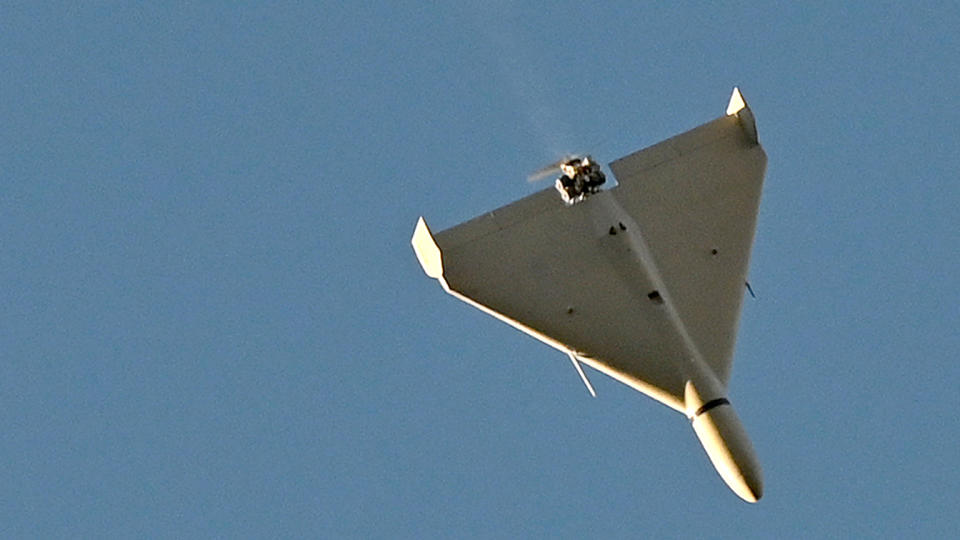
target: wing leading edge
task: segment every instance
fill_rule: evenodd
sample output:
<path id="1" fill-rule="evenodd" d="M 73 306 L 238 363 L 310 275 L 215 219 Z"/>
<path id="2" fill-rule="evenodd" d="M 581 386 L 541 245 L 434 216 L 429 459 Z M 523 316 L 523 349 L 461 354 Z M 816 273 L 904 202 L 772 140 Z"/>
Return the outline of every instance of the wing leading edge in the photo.
<path id="1" fill-rule="evenodd" d="M 725 387 L 727 383 L 766 158 L 757 141 L 752 114 L 741 100 L 741 106 L 725 116 L 610 164 L 619 184 L 568 208 L 550 188 L 434 235 L 421 217 L 411 241 L 424 270 L 451 294 L 677 410 L 684 412 L 684 386 L 691 376 L 691 358 L 701 357 Z"/>

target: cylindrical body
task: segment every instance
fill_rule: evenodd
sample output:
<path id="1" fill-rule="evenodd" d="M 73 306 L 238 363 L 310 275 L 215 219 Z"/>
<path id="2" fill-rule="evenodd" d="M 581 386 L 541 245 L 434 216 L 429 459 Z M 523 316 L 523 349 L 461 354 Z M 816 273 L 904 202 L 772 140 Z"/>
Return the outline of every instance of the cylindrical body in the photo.
<path id="1" fill-rule="evenodd" d="M 713 392 L 704 394 L 712 398 L 703 400 L 692 382 L 688 382 L 685 394 L 688 415 L 691 419 L 693 428 L 714 467 L 729 487 L 744 500 L 753 503 L 761 498 L 763 490 L 762 472 L 751 442 L 742 424 L 733 408 L 725 397 L 712 397 Z"/>

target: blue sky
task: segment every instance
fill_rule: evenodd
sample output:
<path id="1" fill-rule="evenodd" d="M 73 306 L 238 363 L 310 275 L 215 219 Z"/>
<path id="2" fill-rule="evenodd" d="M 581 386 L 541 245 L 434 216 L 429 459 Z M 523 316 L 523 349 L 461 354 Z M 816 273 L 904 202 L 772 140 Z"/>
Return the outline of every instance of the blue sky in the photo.
<path id="1" fill-rule="evenodd" d="M 238 5 L 227 3 L 143 5 L 101 2 L 86 6 L 30 3 L 0 7 L 0 279 L 0 461 L 0 536 L 636 537 L 939 536 L 957 531 L 960 352 L 960 185 L 959 10 L 955 3 L 780 4 L 668 5 L 487 3 L 487 8 L 409 3 Z M 592 376 L 599 398 L 591 399 L 564 356 L 451 298 L 422 273 L 408 242 L 419 214 L 439 230 L 538 190 L 524 176 L 567 151 L 587 151 L 605 163 L 720 115 L 735 84 L 753 108 L 769 162 L 750 275 L 759 299 L 745 301 L 730 392 L 765 469 L 765 496 L 758 506 L 742 503 L 719 480 L 683 417 L 607 378 Z"/>

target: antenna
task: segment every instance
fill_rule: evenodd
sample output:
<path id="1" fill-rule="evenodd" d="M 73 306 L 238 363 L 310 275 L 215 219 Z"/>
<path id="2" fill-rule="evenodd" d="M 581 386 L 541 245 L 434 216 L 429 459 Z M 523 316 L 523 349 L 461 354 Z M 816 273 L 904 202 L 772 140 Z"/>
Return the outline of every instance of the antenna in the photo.
<path id="1" fill-rule="evenodd" d="M 585 374 L 576 355 L 572 351 L 568 351 L 568 355 L 575 368 L 590 394 L 596 399 L 596 393 L 594 389 Z"/>

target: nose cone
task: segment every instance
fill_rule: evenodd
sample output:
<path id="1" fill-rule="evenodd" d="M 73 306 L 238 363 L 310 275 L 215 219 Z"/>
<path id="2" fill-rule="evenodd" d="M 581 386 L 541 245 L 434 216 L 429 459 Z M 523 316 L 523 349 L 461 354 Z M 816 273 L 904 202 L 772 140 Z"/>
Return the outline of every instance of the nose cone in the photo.
<path id="1" fill-rule="evenodd" d="M 723 477 L 728 485 L 739 497 L 748 502 L 755 503 L 759 501 L 763 494 L 763 483 L 761 471 L 757 467 L 757 470 L 747 471 L 738 471 L 740 474 L 734 474 L 730 479 Z"/>
<path id="2" fill-rule="evenodd" d="M 693 427 L 712 463 L 724 481 L 739 497 L 748 502 L 755 503 L 763 496 L 762 471 L 756 458 L 752 445 L 735 412 L 729 404 L 724 404 L 693 418 Z"/>

